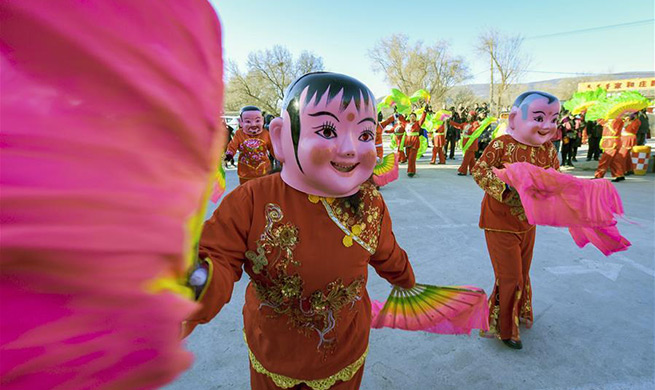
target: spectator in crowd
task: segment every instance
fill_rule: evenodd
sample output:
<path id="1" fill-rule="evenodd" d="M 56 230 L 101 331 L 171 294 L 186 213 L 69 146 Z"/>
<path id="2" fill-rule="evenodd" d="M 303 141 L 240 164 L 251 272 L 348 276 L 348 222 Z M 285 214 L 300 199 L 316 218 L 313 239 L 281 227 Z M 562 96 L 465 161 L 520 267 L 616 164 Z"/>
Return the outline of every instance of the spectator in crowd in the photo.
<path id="1" fill-rule="evenodd" d="M 572 142 L 572 147 L 571 152 L 572 156 L 571 160 L 574 162 L 577 162 L 577 157 L 576 159 L 578 149 L 582 143 L 582 134 L 584 127 L 584 123 L 582 118 L 579 114 L 573 117 L 572 124 L 574 132 Z"/>
<path id="2" fill-rule="evenodd" d="M 560 146 L 562 138 L 562 130 L 561 126 L 558 125 L 556 130 L 553 136 L 550 141 L 552 142 L 558 154 L 559 154 L 560 150 Z"/>
<path id="3" fill-rule="evenodd" d="M 639 112 L 638 117 L 640 121 L 640 126 L 637 133 L 637 145 L 644 145 L 646 138 L 649 138 L 649 134 L 650 130 L 649 125 L 649 119 L 645 108 Z"/>
<path id="4" fill-rule="evenodd" d="M 226 143 L 224 152 L 226 151 L 227 147 L 228 144 L 232 141 L 234 134 L 235 129 L 226 122 L 225 118 L 221 118 L 224 126 L 227 130 L 228 134 L 228 138 L 227 143 Z M 228 164 L 232 164 L 232 167 L 236 167 L 234 160 L 224 160 L 225 168 L 228 168 Z"/>
<path id="5" fill-rule="evenodd" d="M 576 135 L 575 131 L 573 127 L 573 122 L 572 118 L 566 110 L 560 122 L 559 126 L 561 130 L 562 134 L 561 155 L 562 162 L 562 166 L 569 166 L 573 167 L 572 161 L 573 147 L 572 148 L 573 142 L 576 142 Z"/>
<path id="6" fill-rule="evenodd" d="M 600 146 L 600 142 L 602 135 L 602 126 L 595 121 L 586 121 L 585 124 L 588 140 L 589 149 L 588 150 L 586 161 L 591 161 L 591 159 L 598 161 L 601 153 Z"/>
<path id="7" fill-rule="evenodd" d="M 445 152 L 449 154 L 449 159 L 453 160 L 454 158 L 455 145 L 460 137 L 460 132 L 456 125 L 462 124 L 462 119 L 454 107 L 451 107 L 450 110 L 454 115 L 446 121 L 446 139 Z"/>

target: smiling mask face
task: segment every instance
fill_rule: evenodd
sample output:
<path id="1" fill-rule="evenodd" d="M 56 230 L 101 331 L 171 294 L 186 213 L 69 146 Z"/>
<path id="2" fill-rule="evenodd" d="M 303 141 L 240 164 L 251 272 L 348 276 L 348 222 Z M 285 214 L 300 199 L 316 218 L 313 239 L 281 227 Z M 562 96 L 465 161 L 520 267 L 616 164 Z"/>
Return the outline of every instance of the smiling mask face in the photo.
<path id="1" fill-rule="evenodd" d="M 257 110 L 249 110 L 241 113 L 240 118 L 240 123 L 244 132 L 249 135 L 254 136 L 260 134 L 263 130 L 263 126 L 264 122 L 263 117 L 261 111 Z"/>
<path id="2" fill-rule="evenodd" d="M 376 162 L 375 138 L 376 114 L 373 97 L 344 98 L 344 92 L 337 83 L 331 86 L 323 93 L 317 92 L 312 96 L 308 96 L 309 87 L 303 89 L 299 99 L 294 104 L 298 104 L 297 117 L 299 121 L 299 132 L 295 146 L 291 128 L 292 120 L 288 110 L 283 110 L 282 117 L 274 119 L 270 127 L 272 140 L 276 156 L 283 161 L 282 178 L 285 183 L 298 190 L 310 194 L 328 197 L 345 197 L 357 192 L 361 184 L 371 176 Z M 331 88 L 338 88 L 336 96 Z"/>
<path id="3" fill-rule="evenodd" d="M 517 141 L 530 146 L 540 146 L 551 139 L 555 134 L 557 127 L 557 121 L 560 108 L 559 100 L 555 96 L 541 92 L 527 92 L 518 97 L 511 110 L 509 116 L 507 133 Z"/>

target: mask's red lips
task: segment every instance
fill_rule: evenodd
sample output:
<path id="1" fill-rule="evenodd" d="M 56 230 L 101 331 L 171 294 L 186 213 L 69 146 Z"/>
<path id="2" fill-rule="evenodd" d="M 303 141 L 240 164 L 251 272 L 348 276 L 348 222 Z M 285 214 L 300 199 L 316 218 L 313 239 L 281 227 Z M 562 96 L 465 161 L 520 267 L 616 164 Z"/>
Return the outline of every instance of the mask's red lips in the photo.
<path id="1" fill-rule="evenodd" d="M 347 173 L 353 171 L 359 164 L 360 163 L 350 164 L 346 163 L 342 163 L 330 162 L 330 163 L 337 171 Z"/>

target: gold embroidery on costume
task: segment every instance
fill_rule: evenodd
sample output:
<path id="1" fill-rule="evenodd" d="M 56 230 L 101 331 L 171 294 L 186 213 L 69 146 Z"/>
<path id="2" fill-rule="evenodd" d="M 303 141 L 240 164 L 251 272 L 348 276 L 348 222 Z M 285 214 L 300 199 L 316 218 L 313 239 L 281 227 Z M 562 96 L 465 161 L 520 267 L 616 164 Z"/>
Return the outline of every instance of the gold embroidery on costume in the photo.
<path id="1" fill-rule="evenodd" d="M 488 302 L 489 312 L 489 328 L 488 331 L 480 330 L 479 334 L 481 337 L 494 338 L 500 338 L 499 319 L 500 308 L 499 303 L 499 282 L 500 281 L 496 280 L 494 289 L 490 298 Z"/>
<path id="2" fill-rule="evenodd" d="M 500 180 L 493 172 L 487 161 L 481 160 L 476 168 L 472 173 L 474 179 L 483 189 L 487 193 L 495 199 L 502 203 L 503 194 L 505 190 L 505 183 Z M 495 145 L 495 143 L 491 145 Z"/>
<path id="3" fill-rule="evenodd" d="M 273 373 L 268 370 L 258 361 L 248 346 L 249 358 L 253 368 L 259 373 L 268 376 L 278 387 L 288 389 L 303 383 L 315 390 L 327 390 L 333 386 L 338 381 L 342 381 L 346 382 L 352 379 L 364 363 L 368 353 L 368 346 L 364 353 L 354 362 L 334 374 L 322 379 L 310 380 L 292 378 L 282 375 Z M 247 340 L 244 332 L 244 338 L 247 345 Z"/>
<path id="4" fill-rule="evenodd" d="M 252 261 L 253 265 L 253 272 L 257 274 L 261 273 L 265 266 L 269 265 L 269 259 L 266 255 L 273 255 L 273 260 L 270 264 L 285 271 L 288 264 L 299 265 L 293 258 L 293 250 L 298 241 L 297 237 L 298 231 L 296 227 L 289 223 L 274 227 L 274 225 L 282 220 L 283 216 L 280 206 L 270 203 L 266 205 L 266 225 L 264 231 L 257 242 L 257 246 L 256 253 L 250 250 L 245 253 L 246 258 Z"/>
<path id="5" fill-rule="evenodd" d="M 380 207 L 374 205 L 375 201 L 380 197 L 380 193 L 375 189 L 374 185 L 365 182 L 360 188 L 361 201 L 370 204 L 362 210 L 355 210 L 351 204 L 347 202 L 346 198 L 338 198 L 340 199 L 317 197 L 309 194 L 308 199 L 313 203 L 320 201 L 326 210 L 330 218 L 345 234 L 342 243 L 345 247 L 351 247 L 355 241 L 372 255 L 376 250 L 381 229 L 381 223 L 382 213 Z"/>
<path id="6" fill-rule="evenodd" d="M 248 250 L 245 255 L 252 263 L 253 273 L 263 276 L 263 280 L 252 280 L 257 296 L 261 302 L 260 307 L 268 307 L 277 315 L 287 315 L 289 323 L 303 333 L 317 332 L 319 337 L 318 349 L 328 343 L 333 348 L 335 339 L 326 337 L 335 327 L 341 309 L 350 304 L 351 306 L 361 298 L 366 279 L 362 276 L 345 286 L 341 278 L 329 283 L 323 291 L 319 290 L 313 292 L 308 296 L 304 296 L 304 283 L 299 274 L 290 272 L 289 266 L 301 267 L 301 263 L 293 257 L 293 252 L 298 242 L 298 228 L 289 222 L 281 223 L 284 214 L 278 205 L 270 203 L 266 205 L 266 226 L 257 243 L 256 251 Z"/>

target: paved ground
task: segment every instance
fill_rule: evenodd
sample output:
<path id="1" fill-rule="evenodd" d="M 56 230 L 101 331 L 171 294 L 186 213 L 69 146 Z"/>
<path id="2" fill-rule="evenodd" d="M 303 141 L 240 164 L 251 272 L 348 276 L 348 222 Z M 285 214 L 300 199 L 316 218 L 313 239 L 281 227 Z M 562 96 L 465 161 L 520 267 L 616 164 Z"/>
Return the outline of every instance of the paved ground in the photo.
<path id="1" fill-rule="evenodd" d="M 366 363 L 362 389 L 579 389 L 655 389 L 655 288 L 655 173 L 644 176 L 632 176 L 616 186 L 623 199 L 628 221 L 619 221 L 620 231 L 634 243 L 628 251 L 606 258 L 594 247 L 578 248 L 564 229 L 539 227 L 531 274 L 534 294 L 535 323 L 532 329 L 522 331 L 524 350 L 511 350 L 495 340 L 483 339 L 477 336 L 447 336 L 387 329 L 372 330 L 369 356 Z M 410 180 L 405 174 L 407 168 L 401 164 L 401 178 L 381 190 L 389 206 L 397 239 L 409 254 L 419 282 L 444 285 L 473 284 L 491 291 L 493 275 L 482 232 L 477 227 L 482 192 L 470 177 L 458 177 L 455 171 L 462 159 L 458 154 L 457 160 L 436 166 L 428 165 L 427 155 L 418 163 L 418 176 Z M 171 390 L 204 389 L 249 389 L 248 358 L 242 335 L 242 309 L 247 278 L 243 278 L 235 287 L 232 300 L 210 324 L 199 327 L 188 339 L 188 347 L 197 356 L 194 366 L 166 389 Z M 385 300 L 390 286 L 372 272 L 368 287 L 372 299 Z M 581 177 L 592 177 L 593 171 L 578 169 L 589 164 L 580 162 L 579 168 L 567 172 Z M 237 181 L 235 170 L 227 171 L 228 188 L 232 189 Z"/>

